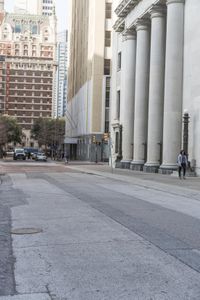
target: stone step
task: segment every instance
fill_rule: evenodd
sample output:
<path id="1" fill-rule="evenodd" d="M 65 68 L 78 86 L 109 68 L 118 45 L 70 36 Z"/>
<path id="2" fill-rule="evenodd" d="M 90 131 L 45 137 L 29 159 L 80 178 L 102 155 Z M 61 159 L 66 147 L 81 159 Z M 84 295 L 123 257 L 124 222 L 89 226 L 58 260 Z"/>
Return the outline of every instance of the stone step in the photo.
<path id="1" fill-rule="evenodd" d="M 196 172 L 194 171 L 189 170 L 187 171 L 186 172 L 186 177 L 197 177 Z M 171 176 L 176 177 L 178 177 L 178 171 L 173 171 L 171 175 Z"/>

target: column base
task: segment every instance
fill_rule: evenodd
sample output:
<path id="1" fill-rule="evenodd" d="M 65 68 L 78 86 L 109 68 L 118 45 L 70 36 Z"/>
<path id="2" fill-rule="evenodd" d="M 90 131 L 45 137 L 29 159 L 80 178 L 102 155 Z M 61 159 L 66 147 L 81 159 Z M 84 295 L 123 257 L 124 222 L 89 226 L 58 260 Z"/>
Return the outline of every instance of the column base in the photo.
<path id="1" fill-rule="evenodd" d="M 121 163 L 122 162 L 117 160 L 115 163 L 115 168 L 122 168 Z"/>
<path id="2" fill-rule="evenodd" d="M 144 163 L 144 161 L 132 161 L 130 165 L 130 169 L 132 170 L 139 171 L 143 171 Z"/>
<path id="3" fill-rule="evenodd" d="M 159 169 L 158 172 L 160 174 L 165 174 L 169 175 L 173 173 L 173 172 L 177 170 L 177 168 L 178 168 L 176 164 L 162 164 Z"/>
<path id="4" fill-rule="evenodd" d="M 143 168 L 143 171 L 149 173 L 158 173 L 158 172 L 160 165 L 156 164 L 146 163 Z"/>
<path id="5" fill-rule="evenodd" d="M 130 169 L 131 160 L 121 160 L 120 164 L 121 162 L 121 168 L 124 169 Z"/>

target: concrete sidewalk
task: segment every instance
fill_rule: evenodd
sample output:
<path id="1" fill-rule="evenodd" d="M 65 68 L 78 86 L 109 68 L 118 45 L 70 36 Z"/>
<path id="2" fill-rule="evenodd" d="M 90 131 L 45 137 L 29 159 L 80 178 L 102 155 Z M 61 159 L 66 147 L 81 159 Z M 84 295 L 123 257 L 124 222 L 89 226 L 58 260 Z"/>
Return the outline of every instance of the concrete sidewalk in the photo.
<path id="1" fill-rule="evenodd" d="M 151 173 L 147 173 L 138 171 L 134 171 L 126 169 L 113 169 L 107 164 L 99 164 L 77 165 L 79 164 L 74 165 L 70 163 L 66 165 L 66 167 L 74 170 L 91 174 L 94 174 L 130 183 L 144 186 L 145 187 L 160 189 L 170 191 L 177 191 L 183 193 L 187 190 L 196 194 L 196 193 L 200 195 L 200 177 L 187 177 L 186 180 L 180 179 L 175 175 L 166 175 Z"/>

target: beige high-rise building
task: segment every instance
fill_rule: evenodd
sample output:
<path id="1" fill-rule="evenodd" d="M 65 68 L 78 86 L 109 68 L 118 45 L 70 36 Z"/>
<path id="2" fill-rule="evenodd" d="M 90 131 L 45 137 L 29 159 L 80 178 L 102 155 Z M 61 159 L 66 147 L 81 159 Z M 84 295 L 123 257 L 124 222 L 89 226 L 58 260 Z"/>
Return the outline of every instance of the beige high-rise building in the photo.
<path id="1" fill-rule="evenodd" d="M 71 156 L 86 160 L 97 160 L 108 158 L 108 147 L 103 139 L 104 133 L 109 132 L 109 113 L 110 91 L 111 53 L 111 24 L 112 0 L 72 0 L 70 4 L 71 6 L 71 21 L 69 34 L 70 40 L 70 52 L 68 80 L 68 98 L 66 118 L 67 122 L 66 131 L 66 143 L 70 146 Z"/>

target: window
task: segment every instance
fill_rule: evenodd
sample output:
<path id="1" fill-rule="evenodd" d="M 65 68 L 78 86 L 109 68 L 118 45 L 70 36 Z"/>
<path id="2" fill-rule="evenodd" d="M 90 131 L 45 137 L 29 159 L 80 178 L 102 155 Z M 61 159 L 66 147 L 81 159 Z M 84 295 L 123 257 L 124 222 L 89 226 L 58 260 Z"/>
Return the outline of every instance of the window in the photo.
<path id="1" fill-rule="evenodd" d="M 115 137 L 115 153 L 118 153 L 119 151 L 119 132 L 116 132 Z"/>
<path id="2" fill-rule="evenodd" d="M 118 71 L 122 70 L 121 69 L 121 52 L 119 52 L 118 55 Z"/>
<path id="3" fill-rule="evenodd" d="M 111 45 L 111 31 L 106 31 L 105 34 L 105 47 L 110 47 Z"/>
<path id="4" fill-rule="evenodd" d="M 110 104 L 110 78 L 106 78 L 106 106 L 105 104 L 106 108 L 109 108 Z"/>
<path id="5" fill-rule="evenodd" d="M 110 66 L 111 62 L 110 59 L 105 59 L 104 62 L 104 75 L 110 75 Z"/>
<path id="6" fill-rule="evenodd" d="M 112 4 L 110 3 L 106 3 L 106 19 L 111 19 L 112 15 Z"/>
<path id="7" fill-rule="evenodd" d="M 120 120 L 120 99 L 121 95 L 120 91 L 117 91 L 117 119 Z"/>
<path id="8" fill-rule="evenodd" d="M 22 29 L 21 30 L 21 25 L 20 24 L 16 24 L 15 27 L 15 33 L 21 33 Z"/>
<path id="9" fill-rule="evenodd" d="M 38 29 L 37 25 L 33 25 L 32 28 L 32 34 L 37 34 L 38 33 Z"/>
<path id="10" fill-rule="evenodd" d="M 109 131 L 109 121 L 106 121 L 105 124 L 105 133 L 108 133 Z"/>

